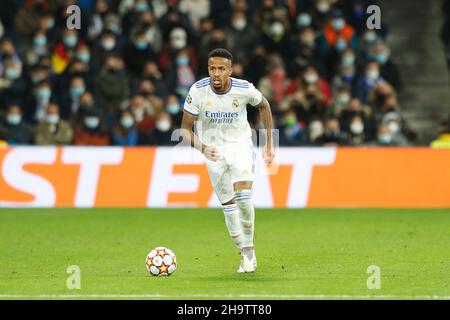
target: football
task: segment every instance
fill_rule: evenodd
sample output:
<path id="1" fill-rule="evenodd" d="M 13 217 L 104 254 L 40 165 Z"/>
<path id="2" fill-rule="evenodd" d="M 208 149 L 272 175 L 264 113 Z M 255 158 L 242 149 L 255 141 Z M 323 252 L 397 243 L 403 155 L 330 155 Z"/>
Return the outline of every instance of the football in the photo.
<path id="1" fill-rule="evenodd" d="M 147 255 L 145 264 L 148 271 L 150 275 L 155 276 L 168 276 L 174 273 L 177 267 L 176 255 L 169 249 L 165 247 L 156 247 L 155 249 L 151 250 L 149 254 Z"/>

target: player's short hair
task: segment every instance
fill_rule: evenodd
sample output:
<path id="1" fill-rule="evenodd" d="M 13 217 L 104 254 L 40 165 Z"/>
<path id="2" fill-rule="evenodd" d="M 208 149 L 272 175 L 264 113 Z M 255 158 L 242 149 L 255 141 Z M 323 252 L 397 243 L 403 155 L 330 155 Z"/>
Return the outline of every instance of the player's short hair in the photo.
<path id="1" fill-rule="evenodd" d="M 233 56 L 229 50 L 222 48 L 217 48 L 213 50 L 208 54 L 208 59 L 214 57 L 222 57 L 228 59 L 233 63 Z"/>

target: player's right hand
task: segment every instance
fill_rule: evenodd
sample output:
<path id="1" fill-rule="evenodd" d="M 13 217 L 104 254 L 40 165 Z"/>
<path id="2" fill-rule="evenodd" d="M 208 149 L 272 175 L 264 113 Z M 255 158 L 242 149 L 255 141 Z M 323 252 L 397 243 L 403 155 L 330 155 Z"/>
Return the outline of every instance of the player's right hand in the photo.
<path id="1" fill-rule="evenodd" d="M 203 153 L 207 159 L 213 161 L 217 161 L 218 157 L 218 153 L 216 147 L 214 146 L 206 146 L 203 151 Z"/>

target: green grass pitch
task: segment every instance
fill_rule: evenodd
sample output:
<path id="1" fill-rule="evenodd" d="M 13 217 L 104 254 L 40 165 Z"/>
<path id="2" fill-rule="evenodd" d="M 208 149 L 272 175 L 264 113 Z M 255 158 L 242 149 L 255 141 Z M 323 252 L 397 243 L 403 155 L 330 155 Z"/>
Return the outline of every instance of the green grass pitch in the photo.
<path id="1" fill-rule="evenodd" d="M 420 299 L 425 298 L 450 299 L 450 209 L 306 209 L 300 210 L 256 209 L 255 245 L 258 261 L 258 271 L 253 274 L 236 274 L 239 258 L 225 227 L 223 215 L 220 209 L 0 209 L 0 299 L 73 299 L 113 299 L 117 298 L 154 299 L 354 299 Z M 176 253 L 179 267 L 171 277 L 153 277 L 147 274 L 144 262 L 147 253 L 156 246 L 166 246 Z M 78 265 L 81 271 L 81 289 L 69 290 L 65 284 L 68 277 L 67 268 L 71 265 Z M 369 290 L 366 282 L 371 275 L 366 269 L 372 265 L 379 266 L 381 274 L 381 288 Z"/>

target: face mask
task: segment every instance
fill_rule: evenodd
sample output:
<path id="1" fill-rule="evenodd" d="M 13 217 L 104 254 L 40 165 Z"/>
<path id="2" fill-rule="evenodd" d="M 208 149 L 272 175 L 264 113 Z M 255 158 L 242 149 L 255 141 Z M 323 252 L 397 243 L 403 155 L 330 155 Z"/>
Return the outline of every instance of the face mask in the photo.
<path id="1" fill-rule="evenodd" d="M 345 94 L 338 96 L 336 100 L 336 104 L 340 106 L 343 106 L 349 103 L 350 101 L 350 96 L 348 94 Z"/>
<path id="2" fill-rule="evenodd" d="M 329 3 L 325 2 L 321 2 L 319 3 L 318 3 L 316 7 L 319 12 L 321 13 L 325 13 L 329 12 L 330 8 L 330 7 Z"/>
<path id="3" fill-rule="evenodd" d="M 135 47 L 139 50 L 145 50 L 147 48 L 148 44 L 146 41 L 143 41 L 139 40 L 135 42 Z"/>
<path id="4" fill-rule="evenodd" d="M 21 115 L 19 114 L 9 114 L 11 115 L 7 115 L 6 119 L 7 123 L 14 126 L 19 124 L 21 121 Z"/>
<path id="5" fill-rule="evenodd" d="M 47 30 L 53 28 L 55 24 L 55 23 L 54 19 L 49 19 L 47 20 L 47 24 L 46 26 Z"/>
<path id="6" fill-rule="evenodd" d="M 48 124 L 54 124 L 58 123 L 59 119 L 59 115 L 55 114 L 49 114 L 48 116 L 47 114 L 46 120 Z"/>
<path id="7" fill-rule="evenodd" d="M 125 117 L 121 118 L 120 123 L 124 128 L 128 129 L 132 127 L 134 123 L 134 121 L 132 117 L 126 116 L 128 117 Z"/>
<path id="8" fill-rule="evenodd" d="M 79 53 L 78 53 L 77 57 L 80 61 L 84 63 L 88 63 L 90 60 L 90 54 L 87 52 L 81 52 Z"/>
<path id="9" fill-rule="evenodd" d="M 85 92 L 85 88 L 83 87 L 72 87 L 70 90 L 72 97 L 78 98 L 79 97 Z"/>
<path id="10" fill-rule="evenodd" d="M 140 108 L 134 109 L 133 114 L 137 122 L 139 122 L 143 120 L 145 115 L 145 109 L 142 107 L 138 107 Z"/>
<path id="11" fill-rule="evenodd" d="M 38 47 L 45 46 L 47 42 L 47 41 L 46 37 L 41 35 L 40 36 L 36 36 L 33 41 L 35 46 L 40 46 Z"/>
<path id="12" fill-rule="evenodd" d="M 322 122 L 318 121 L 314 121 L 310 123 L 309 128 L 310 134 L 310 138 L 313 140 L 323 134 L 323 126 Z"/>
<path id="13" fill-rule="evenodd" d="M 284 33 L 284 27 L 282 23 L 278 22 L 271 24 L 270 30 L 271 34 L 276 37 L 281 37 Z"/>
<path id="14" fill-rule="evenodd" d="M 158 131 L 165 132 L 169 131 L 171 125 L 170 121 L 166 120 L 160 120 L 158 121 L 157 121 L 155 126 Z"/>
<path id="15" fill-rule="evenodd" d="M 353 77 L 355 76 L 351 75 L 347 74 L 349 75 L 343 75 L 342 78 L 343 81 L 349 83 L 353 81 Z"/>
<path id="16" fill-rule="evenodd" d="M 368 80 L 373 81 L 377 80 L 379 77 L 379 71 L 374 69 L 372 69 L 367 71 L 366 76 Z"/>
<path id="17" fill-rule="evenodd" d="M 337 19 L 333 19 L 332 21 L 332 25 L 333 29 L 339 31 L 343 29 L 345 25 L 345 21 L 341 18 Z"/>
<path id="18" fill-rule="evenodd" d="M 232 21 L 232 25 L 236 30 L 241 31 L 246 27 L 247 23 L 248 22 L 244 19 L 238 19 L 240 20 L 236 20 Z"/>
<path id="19" fill-rule="evenodd" d="M 165 109 L 169 114 L 174 115 L 178 114 L 180 110 L 180 107 L 176 104 L 168 104 Z"/>
<path id="20" fill-rule="evenodd" d="M 305 45 L 309 47 L 313 47 L 315 44 L 315 40 L 314 36 L 304 36 L 301 38 L 301 42 Z"/>
<path id="21" fill-rule="evenodd" d="M 71 48 L 75 46 L 77 42 L 77 37 L 73 35 L 69 35 L 71 36 L 65 36 L 63 39 L 63 41 L 66 46 Z"/>
<path id="22" fill-rule="evenodd" d="M 336 42 L 335 47 L 337 51 L 341 52 L 347 48 L 347 44 L 345 40 L 341 39 L 338 39 Z"/>
<path id="23" fill-rule="evenodd" d="M 43 88 L 36 91 L 37 98 L 40 100 L 46 101 L 50 99 L 51 94 L 51 90 L 48 88 Z"/>
<path id="24" fill-rule="evenodd" d="M 186 56 L 180 56 L 176 58 L 176 61 L 177 65 L 185 66 L 189 64 L 189 58 Z"/>
<path id="25" fill-rule="evenodd" d="M 390 134 L 395 134 L 399 132 L 400 130 L 400 125 L 395 121 L 391 121 L 388 125 L 389 131 L 392 133 Z"/>
<path id="26" fill-rule="evenodd" d="M 7 79 L 12 80 L 14 80 L 18 78 L 19 77 L 19 73 L 17 69 L 15 68 L 7 68 L 5 71 L 5 75 Z"/>
<path id="27" fill-rule="evenodd" d="M 103 48 L 108 51 L 112 50 L 115 46 L 116 45 L 116 41 L 114 39 L 110 38 L 106 39 L 104 39 L 101 43 Z"/>
<path id="28" fill-rule="evenodd" d="M 294 118 L 296 117 L 289 116 L 285 118 L 284 122 L 284 126 L 288 128 L 294 127 L 297 123 L 296 119 Z"/>
<path id="29" fill-rule="evenodd" d="M 356 122 L 352 122 L 350 126 L 350 129 L 353 134 L 358 135 L 362 134 L 364 130 L 364 126 L 362 122 L 360 121 L 354 121 Z"/>
<path id="30" fill-rule="evenodd" d="M 135 10 L 138 12 L 143 13 L 141 12 L 146 12 L 148 9 L 148 4 L 145 2 L 140 2 L 135 5 Z"/>
<path id="31" fill-rule="evenodd" d="M 186 45 L 186 40 L 182 38 L 179 38 L 172 40 L 171 43 L 172 48 L 179 50 L 180 49 L 184 48 Z"/>
<path id="32" fill-rule="evenodd" d="M 345 66 L 350 67 L 348 66 L 353 66 L 355 61 L 355 57 L 352 55 L 345 55 L 344 57 L 343 55 L 342 61 L 342 65 Z"/>
<path id="33" fill-rule="evenodd" d="M 371 44 L 375 42 L 377 38 L 377 36 L 375 32 L 372 31 L 370 32 L 365 33 L 364 37 L 364 41 L 368 44 Z"/>
<path id="34" fill-rule="evenodd" d="M 117 35 L 121 33 L 121 27 L 119 25 L 115 24 L 112 24 L 108 26 L 108 29 L 115 33 Z"/>
<path id="35" fill-rule="evenodd" d="M 307 27 L 311 25 L 312 20 L 310 15 L 306 13 L 301 13 L 297 18 L 297 23 L 299 27 Z"/>
<path id="36" fill-rule="evenodd" d="M 306 74 L 305 77 L 305 81 L 309 84 L 311 84 L 317 82 L 318 78 L 318 75 L 314 73 L 312 74 Z"/>
<path id="37" fill-rule="evenodd" d="M 97 128 L 100 122 L 100 119 L 97 117 L 93 116 L 89 116 L 84 119 L 84 123 L 86 127 L 90 129 L 94 129 Z"/>
<path id="38" fill-rule="evenodd" d="M 391 134 L 386 133 L 384 134 L 380 134 L 378 137 L 378 142 L 383 145 L 388 145 L 392 142 L 392 138 Z"/>
<path id="39" fill-rule="evenodd" d="M 389 57 L 386 53 L 380 53 L 375 56 L 376 61 L 380 64 L 383 65 L 388 61 Z"/>

